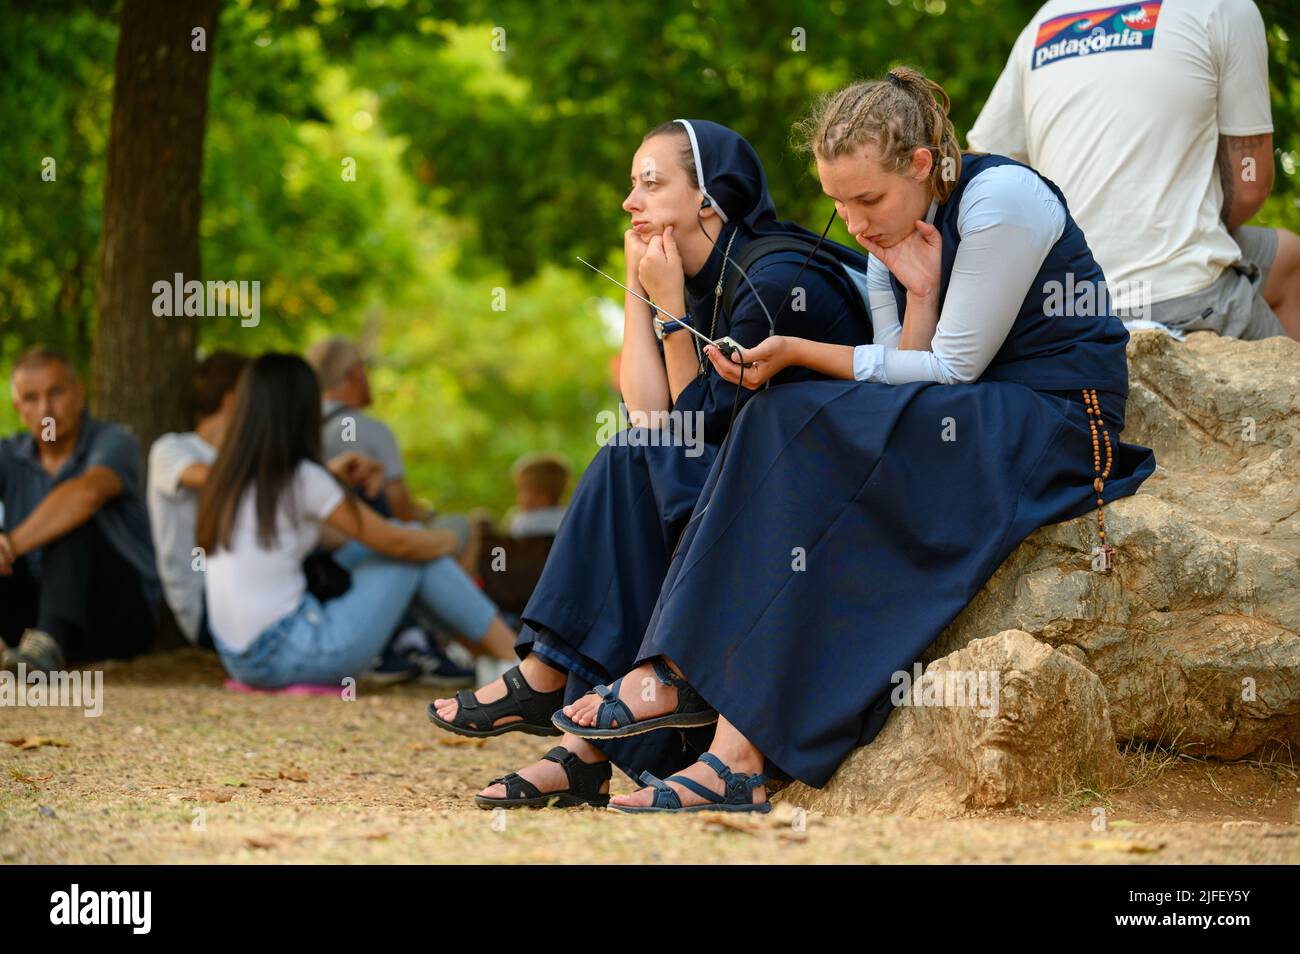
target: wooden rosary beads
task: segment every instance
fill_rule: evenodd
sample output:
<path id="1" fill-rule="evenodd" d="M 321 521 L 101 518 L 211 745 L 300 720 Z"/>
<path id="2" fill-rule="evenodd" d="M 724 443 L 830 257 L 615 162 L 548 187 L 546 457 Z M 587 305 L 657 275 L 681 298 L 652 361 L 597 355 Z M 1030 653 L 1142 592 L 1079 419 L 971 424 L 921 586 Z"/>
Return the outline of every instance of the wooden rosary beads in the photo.
<path id="1" fill-rule="evenodd" d="M 1100 544 L 1094 551 L 1094 569 L 1105 571 L 1110 570 L 1113 564 L 1114 548 L 1107 544 L 1102 507 L 1104 503 L 1103 494 L 1104 484 L 1110 473 L 1112 464 L 1112 448 L 1109 433 L 1103 421 L 1095 389 L 1082 389 L 1083 399 L 1089 417 L 1095 478 L 1092 485 L 1097 495 L 1097 521 Z M 1099 428 L 1105 447 L 1105 463 L 1104 470 L 1101 464 L 1101 441 L 1098 434 Z"/>

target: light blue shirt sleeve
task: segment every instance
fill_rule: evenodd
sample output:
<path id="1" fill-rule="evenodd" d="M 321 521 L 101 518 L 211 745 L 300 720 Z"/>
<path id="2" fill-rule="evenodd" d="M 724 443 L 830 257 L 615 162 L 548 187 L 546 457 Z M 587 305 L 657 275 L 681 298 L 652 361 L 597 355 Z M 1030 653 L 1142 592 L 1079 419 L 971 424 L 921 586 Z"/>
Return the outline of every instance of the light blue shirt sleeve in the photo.
<path id="1" fill-rule="evenodd" d="M 873 257 L 867 274 L 874 342 L 854 349 L 854 373 L 857 380 L 893 384 L 927 381 L 948 384 L 976 381 L 1002 346 L 1045 257 L 1064 231 L 1065 211 L 1061 202 L 1036 173 L 1021 166 L 1003 165 L 986 170 L 970 181 L 962 195 L 956 226 L 961 239 L 930 351 L 897 349 L 901 327 L 886 268 Z"/>

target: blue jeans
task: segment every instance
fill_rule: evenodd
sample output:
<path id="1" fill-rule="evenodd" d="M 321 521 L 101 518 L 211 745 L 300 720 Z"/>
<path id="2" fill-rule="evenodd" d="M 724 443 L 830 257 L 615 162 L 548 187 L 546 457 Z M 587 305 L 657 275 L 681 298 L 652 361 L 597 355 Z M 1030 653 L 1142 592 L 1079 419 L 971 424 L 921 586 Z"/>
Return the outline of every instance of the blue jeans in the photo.
<path id="1" fill-rule="evenodd" d="M 380 653 L 414 598 L 420 599 L 440 624 L 474 642 L 483 638 L 498 610 L 450 556 L 423 564 L 392 560 L 353 540 L 333 552 L 334 559 L 351 572 L 352 582 L 347 593 L 323 603 L 307 592 L 295 612 L 264 629 L 243 652 L 232 652 L 215 640 L 221 658 L 230 676 L 251 686 L 278 687 L 294 684 L 340 685 L 345 677 L 358 677 L 370 669 L 375 656 Z"/>

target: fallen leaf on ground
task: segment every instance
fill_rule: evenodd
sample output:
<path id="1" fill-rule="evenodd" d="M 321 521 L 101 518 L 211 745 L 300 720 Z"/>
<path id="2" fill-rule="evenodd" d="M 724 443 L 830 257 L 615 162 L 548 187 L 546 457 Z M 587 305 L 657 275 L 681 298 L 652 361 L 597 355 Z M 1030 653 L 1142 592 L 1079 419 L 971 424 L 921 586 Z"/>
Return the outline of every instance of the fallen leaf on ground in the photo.
<path id="1" fill-rule="evenodd" d="M 38 736 L 33 737 L 10 739 L 4 740 L 9 744 L 14 746 L 21 750 L 26 750 L 44 746 L 66 747 L 70 744 L 65 740 L 48 737 Z"/>
<path id="2" fill-rule="evenodd" d="M 1151 845 L 1135 841 L 1112 839 L 1094 839 L 1081 843 L 1080 847 L 1107 852 L 1145 854 L 1158 852 L 1163 849 L 1164 843 Z"/>
<path id="3" fill-rule="evenodd" d="M 18 781 L 25 784 L 33 784 L 43 781 L 50 780 L 53 776 L 49 774 L 34 776 L 26 776 L 17 769 L 10 766 L 11 775 Z"/>
<path id="4" fill-rule="evenodd" d="M 755 833 L 758 829 L 757 825 L 745 823 L 722 816 L 705 820 L 702 827 L 706 831 L 728 830 L 751 834 Z"/>
<path id="5" fill-rule="evenodd" d="M 466 746 L 481 747 L 486 743 L 486 739 L 480 739 L 461 737 L 452 737 L 448 738 L 439 738 L 439 744 L 446 746 Z"/>

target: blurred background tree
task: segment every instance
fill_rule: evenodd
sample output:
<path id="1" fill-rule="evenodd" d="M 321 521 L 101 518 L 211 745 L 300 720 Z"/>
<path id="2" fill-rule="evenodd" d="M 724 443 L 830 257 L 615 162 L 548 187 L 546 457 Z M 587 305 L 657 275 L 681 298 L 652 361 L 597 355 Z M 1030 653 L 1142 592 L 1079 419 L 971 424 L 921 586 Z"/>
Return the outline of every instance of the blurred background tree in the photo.
<path id="1" fill-rule="evenodd" d="M 540 4 L 523 0 L 223 0 L 214 44 L 202 181 L 201 277 L 261 282 L 261 322 L 242 328 L 238 318 L 159 319 L 198 322 L 199 349 L 300 350 L 323 334 L 355 334 L 374 353 L 375 412 L 393 424 L 402 442 L 413 487 L 439 508 L 510 505 L 509 462 L 526 450 L 556 449 L 580 470 L 596 451 L 597 412 L 617 408 L 610 367 L 618 348 L 620 296 L 572 260 L 575 253 L 619 268 L 629 161 L 645 131 L 667 118 L 715 118 L 745 134 L 763 157 L 780 214 L 819 228 L 831 211 L 807 165 L 789 149 L 790 126 L 822 92 L 902 63 L 918 66 L 949 90 L 959 135 L 974 121 L 1018 34 L 1040 5 L 1022 0 L 870 0 L 794 3 L 771 0 L 662 0 L 653 4 Z M 35 340 L 67 349 L 88 372 L 96 325 L 95 290 L 116 48 L 122 3 L 9 2 L 0 23 L 0 107 L 8 140 L 0 155 L 0 368 Z M 1296 174 L 1300 63 L 1294 44 L 1300 13 L 1291 0 L 1257 0 L 1268 29 L 1278 173 L 1274 193 L 1257 222 L 1300 229 Z M 56 158 L 57 182 L 41 181 L 41 161 Z M 10 406 L 1 403 L 0 434 L 17 426 Z M 355 161 L 355 182 L 340 174 L 347 158 Z"/>

